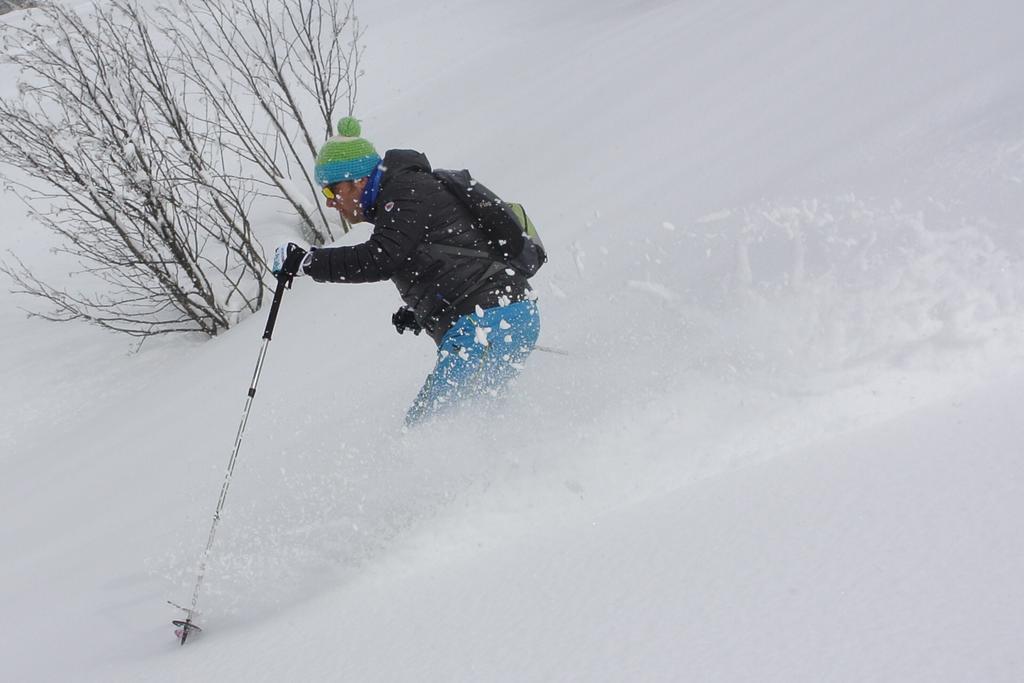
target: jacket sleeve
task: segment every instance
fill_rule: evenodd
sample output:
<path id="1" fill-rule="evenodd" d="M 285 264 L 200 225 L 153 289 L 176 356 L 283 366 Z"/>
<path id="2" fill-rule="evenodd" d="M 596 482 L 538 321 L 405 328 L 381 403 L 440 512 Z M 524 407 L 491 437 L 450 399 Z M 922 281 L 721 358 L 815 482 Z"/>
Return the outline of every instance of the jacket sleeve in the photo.
<path id="1" fill-rule="evenodd" d="M 305 273 L 320 282 L 338 282 L 359 283 L 380 281 L 390 279 L 403 262 L 407 260 L 426 232 L 426 217 L 422 215 L 422 201 L 410 198 L 389 200 L 390 210 L 380 210 L 374 231 L 367 241 L 359 245 L 316 249 L 312 254 L 312 259 L 304 268 Z"/>

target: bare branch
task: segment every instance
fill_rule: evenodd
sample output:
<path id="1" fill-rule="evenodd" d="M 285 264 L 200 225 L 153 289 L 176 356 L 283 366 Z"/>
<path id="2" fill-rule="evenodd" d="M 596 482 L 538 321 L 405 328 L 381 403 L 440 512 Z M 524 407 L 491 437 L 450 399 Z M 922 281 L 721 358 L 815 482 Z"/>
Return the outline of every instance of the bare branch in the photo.
<path id="1" fill-rule="evenodd" d="M 186 82 L 156 47 L 146 18 L 131 4 L 117 0 L 112 6 L 97 8 L 88 19 L 58 4 L 43 4 L 41 25 L 1 28 L 7 61 L 21 68 L 20 96 L 0 101 L 0 162 L 15 166 L 38 181 L 22 184 L 23 195 L 37 207 L 36 219 L 63 239 L 61 250 L 77 258 L 93 289 L 75 292 L 42 283 L 17 257 L 0 267 L 21 292 L 50 304 L 52 311 L 35 315 L 56 321 L 85 320 L 132 336 L 195 330 L 213 336 L 230 326 L 241 314 L 258 310 L 265 289 L 262 279 L 266 266 L 248 220 L 253 188 L 236 173 L 224 172 L 225 158 L 207 124 L 187 113 Z"/>

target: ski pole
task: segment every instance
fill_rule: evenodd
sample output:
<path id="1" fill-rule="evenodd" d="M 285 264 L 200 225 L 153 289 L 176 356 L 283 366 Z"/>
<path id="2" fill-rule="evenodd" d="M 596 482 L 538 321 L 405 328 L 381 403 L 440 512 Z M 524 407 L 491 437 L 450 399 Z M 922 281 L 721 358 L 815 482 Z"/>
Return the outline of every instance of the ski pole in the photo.
<path id="1" fill-rule="evenodd" d="M 187 608 L 178 607 L 186 612 L 186 619 L 171 621 L 179 629 L 175 632 L 180 638 L 180 644 L 184 645 L 191 631 L 201 631 L 200 627 L 193 623 L 202 584 L 207 566 L 207 562 L 212 546 L 230 485 L 253 399 L 255 395 L 265 358 L 275 325 L 284 290 L 291 287 L 292 277 L 284 274 L 279 274 L 263 338 L 263 342 L 247 396 L 242 416 L 215 511 L 206 546 L 201 556 L 198 573 L 192 596 L 191 606 Z"/>

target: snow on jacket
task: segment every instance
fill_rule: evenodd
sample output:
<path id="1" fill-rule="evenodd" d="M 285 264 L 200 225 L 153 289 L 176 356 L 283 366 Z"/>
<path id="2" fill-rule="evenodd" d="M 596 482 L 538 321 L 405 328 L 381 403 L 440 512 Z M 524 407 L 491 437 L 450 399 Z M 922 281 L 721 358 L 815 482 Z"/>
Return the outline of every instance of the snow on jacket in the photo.
<path id="1" fill-rule="evenodd" d="M 411 309 L 420 325 L 438 342 L 459 317 L 474 311 L 477 306 L 485 309 L 525 299 L 530 288 L 525 277 L 509 268 L 495 267 L 502 262 L 497 258 L 482 258 L 480 253 L 489 251 L 484 233 L 475 225 L 468 209 L 433 176 L 427 156 L 412 150 L 389 150 L 384 157 L 380 191 L 372 211 L 374 227 L 371 237 L 360 245 L 317 249 L 304 269 L 314 280 L 355 283 L 393 280 L 406 306 Z M 460 254 L 459 248 L 466 249 L 466 255 Z"/>

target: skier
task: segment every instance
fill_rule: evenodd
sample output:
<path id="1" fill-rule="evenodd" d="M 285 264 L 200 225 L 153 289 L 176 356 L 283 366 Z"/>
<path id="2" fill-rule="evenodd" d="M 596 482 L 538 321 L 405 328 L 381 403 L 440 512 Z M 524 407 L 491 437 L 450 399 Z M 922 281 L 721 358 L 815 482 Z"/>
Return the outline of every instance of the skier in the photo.
<path id="1" fill-rule="evenodd" d="M 291 242 L 276 249 L 272 271 L 293 276 L 307 275 L 317 282 L 356 283 L 393 280 L 405 304 L 391 318 L 398 332 L 426 330 L 438 346 L 436 363 L 409 409 L 405 421 L 409 427 L 467 399 L 498 395 L 507 382 L 515 377 L 537 342 L 540 323 L 537 303 L 526 276 L 504 262 L 488 245 L 487 236 L 467 207 L 434 175 L 425 154 L 411 150 L 390 149 L 381 160 L 372 144 L 362 137 L 358 120 L 347 116 L 338 123 L 338 135 L 328 139 L 318 153 L 314 173 L 329 206 L 351 223 L 366 221 L 375 225 L 369 240 L 359 245 L 306 250 Z"/>

